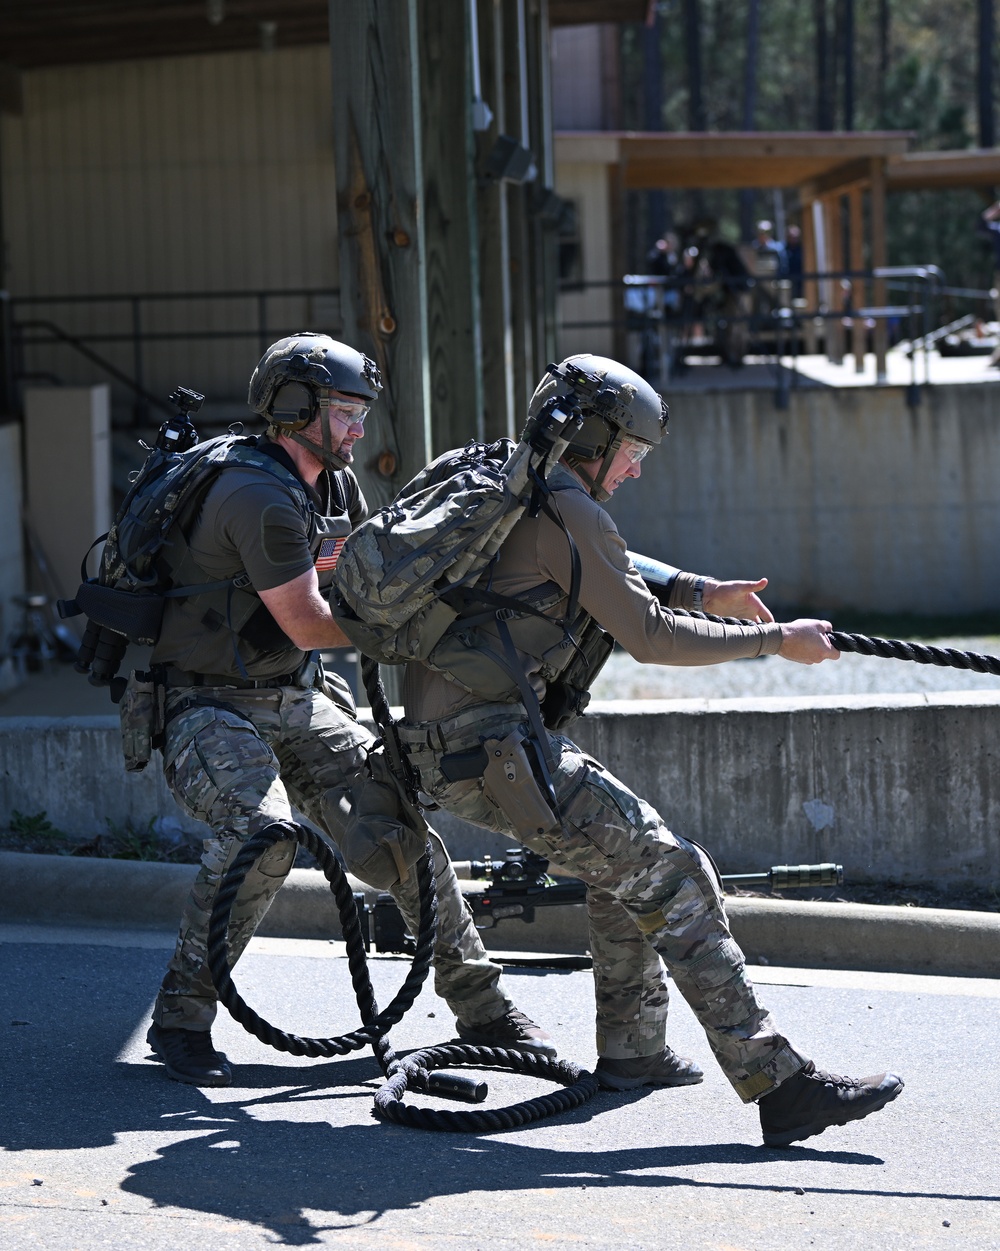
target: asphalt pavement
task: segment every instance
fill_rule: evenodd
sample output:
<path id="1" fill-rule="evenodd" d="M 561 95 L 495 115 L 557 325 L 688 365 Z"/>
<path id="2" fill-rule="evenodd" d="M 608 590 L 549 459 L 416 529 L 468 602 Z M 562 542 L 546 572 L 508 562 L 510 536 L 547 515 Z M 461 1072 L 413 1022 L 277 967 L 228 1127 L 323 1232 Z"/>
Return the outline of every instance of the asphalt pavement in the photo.
<path id="1" fill-rule="evenodd" d="M 224 1014 L 214 1034 L 235 1065 L 236 1084 L 224 1090 L 201 1090 L 169 1081 L 144 1044 L 151 1002 L 174 938 L 169 932 L 0 926 L 0 1028 L 5 1066 L 0 1162 L 0 1245 L 65 1251 L 127 1246 L 159 1251 L 299 1246 L 362 1248 L 705 1248 L 996 1248 L 1000 1243 L 1000 1108 L 994 1076 L 1000 982 L 986 979 L 754 967 L 752 974 L 782 1029 L 822 1067 L 856 1075 L 890 1067 L 908 1083 L 900 1098 L 877 1115 L 781 1151 L 762 1147 L 755 1107 L 741 1105 L 715 1066 L 700 1026 L 676 995 L 669 1040 L 705 1067 L 705 1084 L 676 1090 L 600 1095 L 576 1111 L 520 1130 L 495 1134 L 441 1134 L 383 1124 L 371 1115 L 378 1070 L 370 1051 L 335 1060 L 304 1061 L 267 1048 Z M 327 941 L 257 938 L 236 971 L 237 986 L 254 1008 L 284 1029 L 326 1036 L 354 1028 L 358 1021 L 342 946 Z M 506 974 L 518 1005 L 551 1030 L 563 1058 L 593 1065 L 593 992 L 589 973 L 513 970 Z M 398 1051 L 451 1038 L 453 1018 L 427 987 L 391 1037 Z M 489 1073 L 491 1108 L 536 1095 L 550 1087 L 529 1078 Z M 372 970 L 380 1000 L 387 1001 L 406 973 L 402 959 L 377 956 Z"/>

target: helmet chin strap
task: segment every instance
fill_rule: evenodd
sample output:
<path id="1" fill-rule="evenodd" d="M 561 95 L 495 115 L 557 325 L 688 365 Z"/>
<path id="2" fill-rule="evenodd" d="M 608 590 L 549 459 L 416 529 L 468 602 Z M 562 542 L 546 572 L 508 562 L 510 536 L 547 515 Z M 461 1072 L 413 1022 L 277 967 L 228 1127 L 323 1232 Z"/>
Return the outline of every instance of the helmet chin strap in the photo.
<path id="1" fill-rule="evenodd" d="M 283 431 L 287 437 L 306 449 L 319 459 L 326 469 L 333 471 L 347 469 L 349 462 L 333 450 L 330 435 L 329 422 L 321 419 L 323 441 L 322 446 L 306 438 L 300 431 Z"/>
<path id="2" fill-rule="evenodd" d="M 584 483 L 593 499 L 601 504 L 611 498 L 611 493 L 605 490 L 603 486 L 615 454 L 622 441 L 622 436 L 620 431 L 610 442 L 605 452 L 596 477 L 592 477 L 579 463 L 572 463 L 573 470 Z"/>

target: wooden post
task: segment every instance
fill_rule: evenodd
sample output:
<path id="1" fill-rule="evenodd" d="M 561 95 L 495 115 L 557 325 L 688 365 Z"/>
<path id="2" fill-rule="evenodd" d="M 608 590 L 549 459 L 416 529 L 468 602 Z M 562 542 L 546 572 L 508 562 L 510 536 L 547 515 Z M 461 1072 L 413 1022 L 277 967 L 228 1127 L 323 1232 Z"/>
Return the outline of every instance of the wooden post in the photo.
<path id="1" fill-rule="evenodd" d="M 808 273 L 817 273 L 817 245 L 813 212 L 814 195 L 803 186 L 800 190 L 801 206 L 801 222 L 803 257 L 803 272 Z M 806 313 L 803 324 L 804 349 L 807 354 L 815 354 L 818 348 L 815 316 L 819 302 L 818 285 L 816 280 L 804 280 L 803 285 L 803 295 Z"/>
<path id="2" fill-rule="evenodd" d="M 470 110 L 472 97 L 467 0 L 418 0 L 418 26 L 422 139 L 427 339 L 431 417 L 432 456 L 483 435 L 482 352 L 474 152 Z"/>
<path id="3" fill-rule="evenodd" d="M 831 363 L 839 365 L 843 363 L 844 347 L 844 329 L 842 321 L 843 298 L 842 279 L 838 277 L 830 280 L 828 284 L 828 316 L 826 320 L 826 354 Z M 826 267 L 831 273 L 843 270 L 843 253 L 839 195 L 824 197 L 823 202 L 826 249 Z"/>
<path id="4" fill-rule="evenodd" d="M 625 319 L 623 278 L 626 271 L 626 203 L 625 198 L 624 158 L 608 167 L 608 183 L 611 265 L 610 279 L 618 285 L 611 287 L 609 304 L 613 321 L 613 349 L 615 358 L 621 362 L 627 359 L 627 336 Z"/>
<path id="5" fill-rule="evenodd" d="M 883 158 L 872 158 L 871 165 L 870 208 L 871 251 L 870 263 L 873 270 L 884 267 L 887 263 L 885 214 L 886 210 L 885 165 Z M 887 326 L 884 318 L 877 318 L 875 324 L 874 337 L 876 364 L 876 380 L 883 383 L 887 378 L 886 356 L 887 352 Z M 886 302 L 886 285 L 883 279 L 875 279 L 872 285 L 874 306 L 884 306 Z"/>
<path id="6" fill-rule="evenodd" d="M 537 381 L 534 368 L 532 298 L 531 248 L 528 198 L 531 188 L 529 183 L 506 183 L 502 190 L 507 199 L 511 306 L 511 321 L 514 427 L 519 430 L 525 419 L 528 401 Z M 502 8 L 505 84 L 505 109 L 504 132 L 530 148 L 529 101 L 527 90 L 526 0 L 510 0 Z"/>
<path id="7" fill-rule="evenodd" d="M 479 228 L 479 269 L 482 315 L 482 358 L 484 438 L 490 441 L 515 435 L 515 415 L 508 207 L 507 187 L 497 180 L 479 177 L 476 194 Z M 504 131 L 506 112 L 506 81 L 501 0 L 478 0 L 480 66 L 483 96 L 492 110 L 493 120 L 489 128 L 477 137 L 478 163 L 481 168 L 498 135 Z"/>
<path id="8" fill-rule="evenodd" d="M 849 190 L 849 205 L 850 269 L 856 272 L 863 270 L 864 264 L 864 239 L 862 187 L 856 184 Z M 851 348 L 854 359 L 855 373 L 863 373 L 865 365 L 865 348 L 867 337 L 867 330 L 863 319 L 857 316 L 857 309 L 865 305 L 865 282 L 855 278 L 852 282 L 852 302 L 854 311 Z"/>
<path id="9" fill-rule="evenodd" d="M 330 25 L 334 32 L 332 77 L 335 164 L 337 181 L 341 298 L 345 341 L 373 356 L 382 371 L 384 389 L 369 418 L 365 438 L 356 451 L 358 474 L 370 505 L 386 503 L 404 483 L 430 459 L 431 444 L 424 230 L 423 176 L 419 94 L 418 0 L 397 0 L 390 21 L 376 0 L 330 0 Z"/>

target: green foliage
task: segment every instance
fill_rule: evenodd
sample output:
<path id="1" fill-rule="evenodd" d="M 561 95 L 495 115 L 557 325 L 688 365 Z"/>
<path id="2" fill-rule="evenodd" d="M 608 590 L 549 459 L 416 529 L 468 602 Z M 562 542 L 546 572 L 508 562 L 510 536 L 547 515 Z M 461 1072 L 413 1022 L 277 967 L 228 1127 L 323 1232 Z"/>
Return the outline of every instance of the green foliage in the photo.
<path id="1" fill-rule="evenodd" d="M 24 814 L 14 808 L 11 813 L 10 830 L 17 838 L 29 841 L 41 840 L 50 841 L 65 839 L 65 834 L 50 823 L 45 810 L 32 814 Z"/>
<path id="2" fill-rule="evenodd" d="M 966 0 L 888 0 L 888 43 L 881 47 L 879 19 L 883 0 L 855 0 L 854 130 L 902 130 L 912 132 L 914 150 L 962 149 L 977 143 L 977 28 L 975 6 Z M 938 264 L 950 285 L 985 289 L 993 283 L 990 252 L 973 228 L 984 199 L 973 190 L 893 193 L 888 200 L 888 247 L 890 264 Z M 799 0 L 760 1 L 755 123 L 758 130 L 793 131 L 817 129 L 819 113 L 815 5 Z M 702 72 L 701 95 L 708 130 L 742 130 L 749 0 L 698 0 Z M 684 23 L 686 5 L 674 0 L 659 3 L 662 76 L 662 126 L 670 132 L 689 129 L 689 78 Z M 621 28 L 622 124 L 627 129 L 644 129 L 643 76 L 644 27 L 636 22 Z M 735 241 L 739 234 L 736 192 L 670 194 L 670 210 L 681 227 L 706 213 L 718 219 L 722 233 Z M 844 76 L 842 63 L 835 56 L 837 2 L 826 0 L 834 128 L 844 126 Z M 631 213 L 631 265 L 638 264 L 650 243 L 644 198 L 637 195 Z M 770 193 L 755 194 L 754 216 L 775 216 Z M 789 218 L 796 217 L 794 197 L 785 196 Z M 989 316 L 989 306 L 975 306 Z"/>
<path id="3" fill-rule="evenodd" d="M 21 852 L 178 863 L 196 863 L 201 849 L 189 842 L 173 842 L 157 833 L 154 820 L 138 826 L 130 818 L 119 824 L 107 819 L 107 832 L 81 843 L 53 825 L 44 810 L 33 814 L 26 814 L 14 809 L 6 831 L 0 831 L 0 848 Z"/>

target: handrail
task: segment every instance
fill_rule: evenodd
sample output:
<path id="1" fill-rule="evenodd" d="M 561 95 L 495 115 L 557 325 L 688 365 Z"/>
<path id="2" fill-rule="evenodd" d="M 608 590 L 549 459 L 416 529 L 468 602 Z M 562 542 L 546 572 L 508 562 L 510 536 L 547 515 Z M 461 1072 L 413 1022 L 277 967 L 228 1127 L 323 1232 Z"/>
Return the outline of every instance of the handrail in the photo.
<path id="1" fill-rule="evenodd" d="M 54 323 L 39 318 L 28 322 L 17 323 L 18 329 L 26 327 L 47 329 L 58 340 L 70 346 L 131 390 L 142 399 L 169 414 L 173 414 L 174 410 L 166 401 L 145 390 L 142 386 L 100 355 L 88 348 L 83 340 L 65 331 Z"/>
<path id="2" fill-rule="evenodd" d="M 4 373 L 2 391 L 9 397 L 8 406 L 13 408 L 17 381 L 37 375 L 23 369 L 23 350 L 55 342 L 70 347 L 134 394 L 141 403 L 169 412 L 170 408 L 145 387 L 144 378 L 143 344 L 214 340 L 258 339 L 262 352 L 275 337 L 292 332 L 310 318 L 301 318 L 299 326 L 279 330 L 270 325 L 269 304 L 276 299 L 340 298 L 338 286 L 219 290 L 8 296 L 3 304 L 6 350 L 0 354 L 0 366 Z M 198 329 L 185 325 L 181 329 L 150 330 L 143 323 L 143 313 L 149 314 L 150 306 L 183 302 L 206 303 L 220 301 L 252 300 L 255 309 L 245 323 L 229 329 Z M 24 316 L 33 308 L 121 305 L 132 312 L 129 330 L 111 330 L 98 324 L 80 333 L 69 332 L 49 317 Z M 132 375 L 128 373 L 94 350 L 93 344 L 132 344 Z"/>

